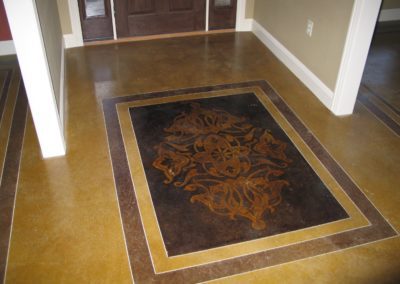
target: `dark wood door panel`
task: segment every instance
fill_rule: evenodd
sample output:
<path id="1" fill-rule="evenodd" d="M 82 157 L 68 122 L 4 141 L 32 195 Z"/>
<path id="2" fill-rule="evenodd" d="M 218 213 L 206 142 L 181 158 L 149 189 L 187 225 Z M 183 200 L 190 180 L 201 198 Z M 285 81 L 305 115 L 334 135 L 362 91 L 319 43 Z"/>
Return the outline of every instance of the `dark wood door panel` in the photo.
<path id="1" fill-rule="evenodd" d="M 209 11 L 209 29 L 211 30 L 226 29 L 230 29 L 235 28 L 236 22 L 237 0 L 210 0 Z"/>
<path id="2" fill-rule="evenodd" d="M 142 14 L 156 13 L 156 0 L 131 0 L 126 2 L 128 2 L 128 11 L 129 15 Z"/>
<path id="3" fill-rule="evenodd" d="M 105 39 L 109 39 L 113 38 L 112 13 L 109 0 L 78 0 L 82 30 L 83 37 L 84 41 L 100 40 Z"/>
<path id="4" fill-rule="evenodd" d="M 140 36 L 147 35 L 171 33 L 185 32 L 201 30 L 205 30 L 205 12 L 206 0 L 115 0 L 117 33 L 119 37 Z"/>
<path id="5" fill-rule="evenodd" d="M 169 10 L 172 11 L 189 11 L 193 10 L 193 0 L 187 1 L 189 0 L 169 0 Z"/>

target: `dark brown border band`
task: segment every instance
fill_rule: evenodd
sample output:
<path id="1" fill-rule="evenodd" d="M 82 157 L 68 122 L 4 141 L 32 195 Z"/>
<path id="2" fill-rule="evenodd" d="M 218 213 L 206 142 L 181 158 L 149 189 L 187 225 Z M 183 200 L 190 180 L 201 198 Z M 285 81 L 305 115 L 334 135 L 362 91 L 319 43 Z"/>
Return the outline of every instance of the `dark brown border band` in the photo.
<path id="1" fill-rule="evenodd" d="M 369 99 L 363 92 L 367 92 L 376 98 L 383 103 L 390 109 L 395 113 L 400 116 L 400 112 L 390 104 L 384 99 L 377 95 L 373 92 L 366 86 L 365 87 L 364 83 L 360 89 L 360 94 L 357 99 L 383 123 L 395 133 L 399 136 L 400 136 L 400 125 L 382 110 L 372 102 Z"/>
<path id="2" fill-rule="evenodd" d="M 281 98 L 276 93 L 266 81 L 253 81 L 249 82 L 158 92 L 107 99 L 103 100 L 103 108 L 116 187 L 131 267 L 134 279 L 137 283 L 159 282 L 163 283 L 177 281 L 185 283 L 201 282 L 205 281 L 285 263 L 305 258 L 341 250 L 398 235 L 395 231 L 363 193 L 314 136 Z M 148 99 L 158 97 L 165 97 L 176 96 L 194 93 L 203 93 L 214 91 L 248 87 L 259 87 L 283 115 L 356 205 L 372 225 L 304 242 L 218 262 L 155 275 L 152 265 L 150 253 L 147 246 L 132 182 L 121 132 L 116 108 L 116 104 L 126 102 Z"/>
<path id="3" fill-rule="evenodd" d="M 2 120 L 8 93 L 11 81 L 13 70 L 11 69 L 4 69 L 1 71 L 6 71 L 7 73 L 6 77 L 4 81 L 0 95 L 0 121 Z"/>
<path id="4" fill-rule="evenodd" d="M 18 176 L 23 143 L 27 112 L 27 100 L 24 86 L 21 79 L 16 102 L 14 109 L 12 122 L 5 158 L 2 177 L 0 185 L 0 282 L 3 283 L 4 279 L 8 253 L 10 237 L 14 207 L 14 203 L 17 186 Z"/>

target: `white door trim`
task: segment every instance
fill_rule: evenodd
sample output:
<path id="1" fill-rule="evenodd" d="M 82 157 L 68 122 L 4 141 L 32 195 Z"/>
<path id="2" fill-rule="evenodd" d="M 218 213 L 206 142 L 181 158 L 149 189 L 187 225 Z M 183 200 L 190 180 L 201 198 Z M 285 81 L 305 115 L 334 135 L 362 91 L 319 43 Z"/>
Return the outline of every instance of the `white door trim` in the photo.
<path id="1" fill-rule="evenodd" d="M 114 4 L 114 0 L 110 0 L 110 7 L 111 11 L 110 11 L 112 19 L 113 36 L 113 37 L 116 41 L 117 37 L 116 24 Z"/>
<path id="2" fill-rule="evenodd" d="M 351 19 L 345 45 L 332 103 L 330 110 L 336 115 L 347 115 L 352 114 L 358 93 L 373 34 L 380 8 L 382 0 L 355 0 Z"/>
<path id="3" fill-rule="evenodd" d="M 246 11 L 246 0 L 237 0 L 237 4 L 236 23 L 236 31 L 252 31 L 252 26 L 253 20 L 251 19 L 246 19 L 245 15 Z"/>
<path id="4" fill-rule="evenodd" d="M 78 0 L 68 0 L 68 4 L 71 23 L 72 33 L 70 34 L 65 34 L 64 37 L 65 47 L 68 48 L 83 46 L 83 38 L 81 26 L 80 15 L 79 11 Z"/>
<path id="5" fill-rule="evenodd" d="M 57 107 L 55 96 L 41 30 L 36 5 L 34 0 L 5 0 L 4 2 L 15 47 L 18 57 L 20 67 L 25 86 L 26 91 L 42 154 L 44 158 L 60 156 L 65 154 L 65 145 L 62 125 Z"/>
<path id="6" fill-rule="evenodd" d="M 7 40 L 5 41 L 0 41 L 0 56 L 7 55 L 11 55 L 16 54 L 16 53 L 13 41 L 11 40 Z"/>
<path id="7" fill-rule="evenodd" d="M 210 0 L 206 0 L 206 6 L 205 10 L 206 8 L 205 23 L 205 31 L 209 31 L 209 14 L 210 4 Z"/>

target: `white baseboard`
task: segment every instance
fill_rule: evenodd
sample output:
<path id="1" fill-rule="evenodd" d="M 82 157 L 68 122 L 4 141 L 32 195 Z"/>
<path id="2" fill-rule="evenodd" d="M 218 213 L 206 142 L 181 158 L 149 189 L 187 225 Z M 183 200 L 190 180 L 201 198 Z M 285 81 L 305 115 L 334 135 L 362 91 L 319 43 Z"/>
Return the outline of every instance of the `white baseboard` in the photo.
<path id="1" fill-rule="evenodd" d="M 83 46 L 83 42 L 81 38 L 78 37 L 74 34 L 67 34 L 63 36 L 65 45 L 65 48 L 71 48 L 76 47 Z"/>
<path id="2" fill-rule="evenodd" d="M 13 41 L 11 40 L 7 40 L 9 41 L 0 41 L 0 56 L 8 55 L 12 55 L 16 54 L 16 52 Z"/>
<path id="3" fill-rule="evenodd" d="M 387 9 L 381 10 L 379 17 L 379 22 L 391 21 L 395 21 L 400 20 L 400 8 L 396 9 Z"/>
<path id="4" fill-rule="evenodd" d="M 253 27 L 253 19 L 245 19 L 243 20 L 237 25 L 236 30 L 239 31 L 252 31 Z"/>
<path id="5" fill-rule="evenodd" d="M 71 22 L 72 33 L 64 35 L 65 48 L 70 48 L 83 46 L 83 40 L 81 26 L 80 15 L 79 11 L 78 0 L 67 0 L 70 14 Z"/>
<path id="6" fill-rule="evenodd" d="M 246 0 L 238 0 L 237 2 L 236 21 L 236 25 L 235 27 L 236 31 L 251 31 L 252 29 L 252 19 L 246 19 Z"/>
<path id="7" fill-rule="evenodd" d="M 288 67 L 290 71 L 294 73 L 316 96 L 329 110 L 331 108 L 334 95 L 334 92 L 331 90 L 295 56 L 287 49 L 263 27 L 257 22 L 258 21 L 253 20 L 252 26 L 254 34 L 272 51 L 274 55 Z"/>

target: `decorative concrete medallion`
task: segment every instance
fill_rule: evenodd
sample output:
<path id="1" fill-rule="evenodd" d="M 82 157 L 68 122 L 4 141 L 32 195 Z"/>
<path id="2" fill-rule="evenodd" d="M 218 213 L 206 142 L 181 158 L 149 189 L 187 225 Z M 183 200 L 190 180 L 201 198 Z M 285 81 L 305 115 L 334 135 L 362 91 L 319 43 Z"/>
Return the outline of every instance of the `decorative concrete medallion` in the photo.
<path id="1" fill-rule="evenodd" d="M 175 187 L 180 188 L 193 193 L 190 202 L 201 202 L 213 212 L 220 215 L 226 216 L 233 220 L 238 216 L 242 216 L 250 220 L 253 228 L 259 230 L 267 228 L 264 218 L 264 212 L 274 213 L 276 206 L 282 201 L 281 192 L 282 188 L 289 185 L 288 181 L 282 178 L 288 165 L 292 162 L 285 154 L 286 143 L 274 138 L 270 131 L 255 127 L 247 122 L 245 118 L 232 115 L 221 109 L 203 109 L 199 103 L 192 103 L 190 113 L 182 113 L 175 118 L 171 126 L 164 130 L 166 137 L 157 147 L 158 157 L 153 163 L 154 167 L 162 171 L 165 176 L 165 184 L 173 183 Z"/>
<path id="2" fill-rule="evenodd" d="M 169 256 L 176 256 L 235 244 L 319 225 L 348 218 L 348 215 L 329 190 L 254 93 L 246 92 L 206 98 L 187 97 L 183 100 L 168 102 L 161 100 L 150 105 L 128 107 L 137 146 L 139 151 L 138 156 L 132 153 L 132 158 L 142 161 L 149 192 L 164 245 Z"/>

